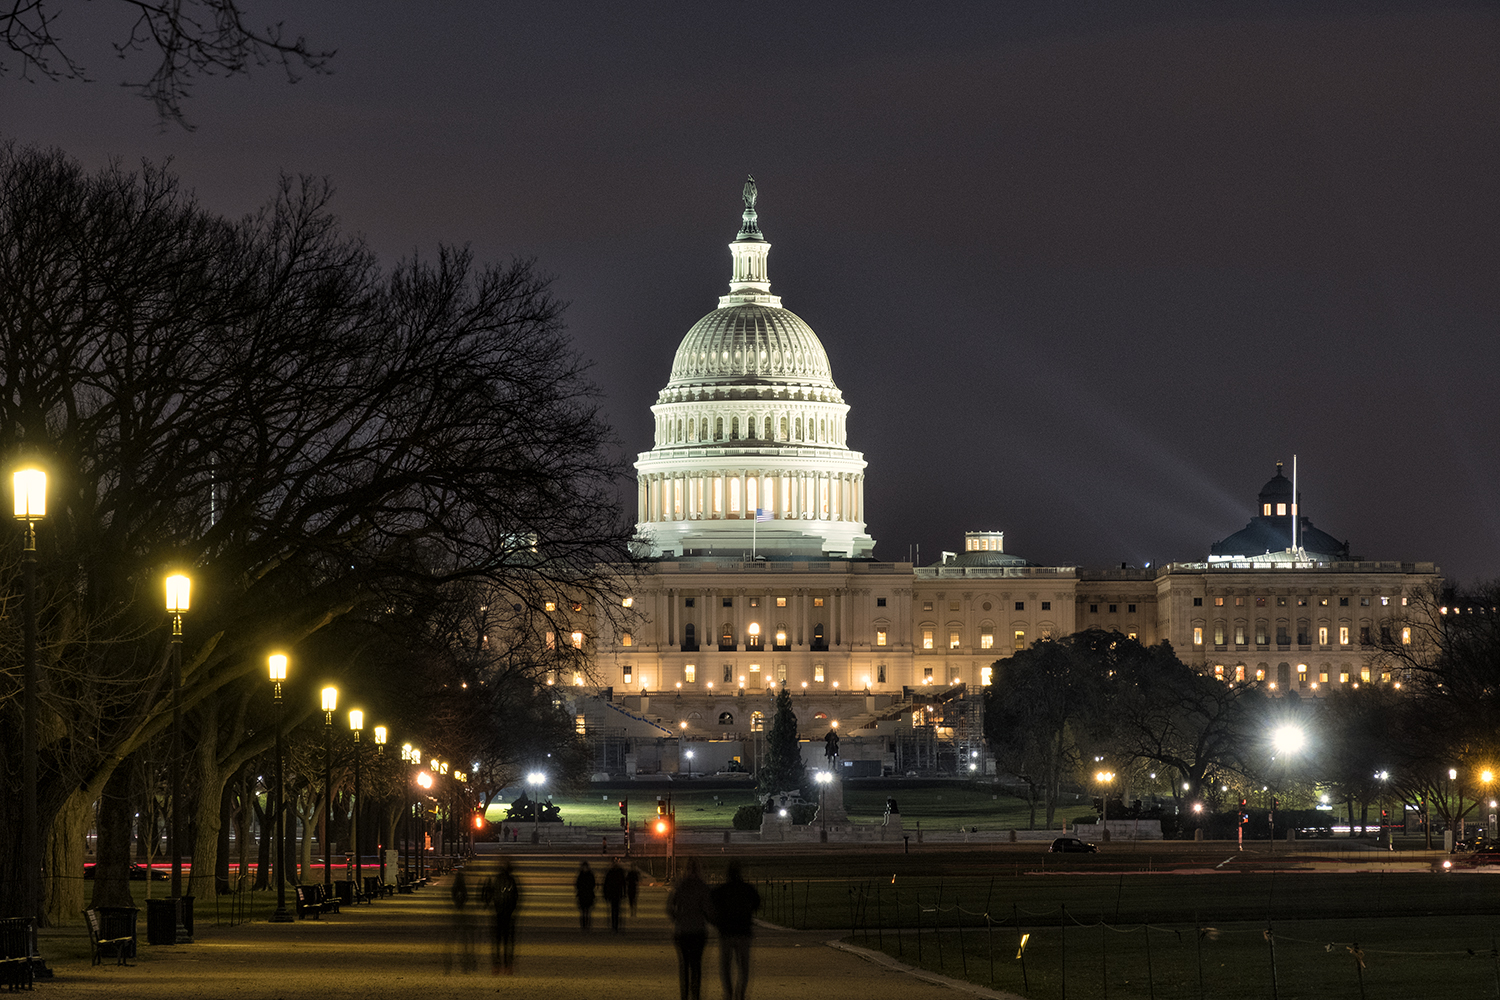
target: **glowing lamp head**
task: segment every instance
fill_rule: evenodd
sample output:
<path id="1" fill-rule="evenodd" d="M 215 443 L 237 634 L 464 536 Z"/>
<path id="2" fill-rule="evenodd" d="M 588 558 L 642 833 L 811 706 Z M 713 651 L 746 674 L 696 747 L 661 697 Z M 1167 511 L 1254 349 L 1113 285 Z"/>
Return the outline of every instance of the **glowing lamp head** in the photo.
<path id="1" fill-rule="evenodd" d="M 418 773 L 416 780 L 419 786 L 425 789 L 433 787 L 433 779 L 427 772 L 423 771 Z"/>
<path id="2" fill-rule="evenodd" d="M 337 702 L 338 692 L 336 687 L 330 686 L 322 689 L 321 694 L 321 700 L 322 710 L 327 713 L 335 711 L 337 707 Z"/>
<path id="3" fill-rule="evenodd" d="M 664 835 L 667 831 L 668 825 L 665 819 L 661 820 L 657 820 L 655 824 L 655 830 L 657 834 Z"/>
<path id="4" fill-rule="evenodd" d="M 165 602 L 167 612 L 176 614 L 186 613 L 189 609 L 191 583 L 190 578 L 183 574 L 174 574 L 167 577 L 165 581 Z"/>
<path id="5" fill-rule="evenodd" d="M 1306 741 L 1305 731 L 1300 726 L 1286 724 L 1276 728 L 1272 734 L 1273 745 L 1278 754 L 1294 754 L 1299 752 L 1304 748 Z"/>
<path id="6" fill-rule="evenodd" d="M 533 786 L 538 786 L 544 783 L 546 778 L 544 773 L 538 771 L 529 773 L 527 780 Z"/>
<path id="7" fill-rule="evenodd" d="M 374 727 L 374 735 L 376 744 L 383 747 L 387 743 L 388 737 L 388 728 L 382 725 Z"/>
<path id="8" fill-rule="evenodd" d="M 13 476 L 14 500 L 14 515 L 17 519 L 28 521 L 43 518 L 46 512 L 46 473 L 40 469 L 26 468 L 15 472 Z"/>
<path id="9" fill-rule="evenodd" d="M 1481 781 L 1488 783 L 1493 780 L 1494 776 L 1492 770 L 1486 769 L 1480 773 Z"/>
<path id="10" fill-rule="evenodd" d="M 349 711 L 349 721 L 350 729 L 358 734 L 364 727 L 364 713 L 360 710 L 354 709 Z"/>
<path id="11" fill-rule="evenodd" d="M 269 679 L 274 682 L 281 682 L 286 680 L 287 675 L 288 657 L 282 654 L 274 654 L 268 657 L 268 665 Z"/>

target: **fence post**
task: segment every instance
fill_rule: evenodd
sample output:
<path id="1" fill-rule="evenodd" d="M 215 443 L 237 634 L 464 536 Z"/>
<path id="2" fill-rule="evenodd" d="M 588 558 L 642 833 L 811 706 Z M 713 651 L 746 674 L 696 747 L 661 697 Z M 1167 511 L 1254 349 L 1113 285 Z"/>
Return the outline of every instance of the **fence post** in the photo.
<path id="1" fill-rule="evenodd" d="M 1104 916 L 1101 912 L 1099 922 L 1101 937 L 1101 984 L 1103 1000 L 1108 1000 L 1107 961 L 1107 928 Z"/>
<path id="2" fill-rule="evenodd" d="M 967 971 L 966 950 L 963 929 L 963 913 L 961 904 L 955 896 L 955 917 L 958 930 L 958 937 L 960 946 L 961 966 L 964 976 L 967 977 Z"/>
<path id="3" fill-rule="evenodd" d="M 936 903 L 934 908 L 935 918 L 934 923 L 935 937 L 938 955 L 940 973 L 945 973 L 946 969 L 944 951 L 942 943 L 941 915 L 942 901 L 942 883 L 940 878 L 937 892 Z"/>
<path id="4" fill-rule="evenodd" d="M 1147 965 L 1148 969 L 1148 990 L 1149 1000 L 1154 1000 L 1154 977 L 1150 939 L 1151 928 L 1149 922 L 1149 914 L 1146 914 L 1143 929 L 1145 936 Z"/>
<path id="5" fill-rule="evenodd" d="M 1271 973 L 1272 1000 L 1277 1000 L 1278 994 L 1277 972 L 1276 967 L 1274 936 L 1271 923 L 1268 919 L 1267 927 L 1264 936 L 1268 944 Z"/>
<path id="6" fill-rule="evenodd" d="M 1061 989 L 1061 1000 L 1066 1000 L 1066 921 L 1067 917 L 1065 904 L 1061 904 L 1060 929 L 1060 967 Z"/>

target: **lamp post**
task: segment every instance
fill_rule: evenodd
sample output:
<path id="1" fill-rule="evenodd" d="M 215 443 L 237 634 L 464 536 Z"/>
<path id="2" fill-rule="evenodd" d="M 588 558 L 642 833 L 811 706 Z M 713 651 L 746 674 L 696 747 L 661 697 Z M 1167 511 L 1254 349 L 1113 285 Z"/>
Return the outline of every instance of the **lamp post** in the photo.
<path id="1" fill-rule="evenodd" d="M 685 754 L 688 764 L 688 778 L 691 779 L 693 775 L 693 768 L 694 750 L 688 749 Z"/>
<path id="2" fill-rule="evenodd" d="M 286 909 L 285 846 L 285 824 L 283 798 L 284 781 L 283 766 L 284 749 L 283 744 L 283 718 L 282 685 L 287 676 L 288 658 L 281 654 L 273 654 L 268 659 L 269 678 L 273 684 L 273 698 L 275 709 L 275 762 L 273 824 L 275 841 L 273 852 L 273 875 L 277 888 L 277 907 L 270 919 L 274 922 L 294 922 L 295 916 Z"/>
<path id="3" fill-rule="evenodd" d="M 411 878 L 415 878 L 414 850 L 415 846 L 415 812 L 413 803 L 410 799 L 406 805 L 406 825 L 407 829 L 405 867 Z M 408 743 L 402 747 L 402 759 L 409 765 L 408 780 L 414 780 L 415 767 L 421 763 L 421 751 Z"/>
<path id="4" fill-rule="evenodd" d="M 1456 819 L 1456 834 L 1450 834 L 1450 849 L 1457 846 L 1458 842 L 1462 841 L 1464 837 L 1464 824 L 1462 804 L 1462 785 L 1458 783 L 1459 773 L 1456 768 L 1449 768 L 1450 782 L 1455 783 L 1456 795 L 1455 815 Z"/>
<path id="5" fill-rule="evenodd" d="M 353 875 L 353 898 L 356 902 L 362 894 L 363 887 L 361 865 L 359 834 L 358 811 L 362 803 L 360 795 L 360 758 L 361 754 L 360 737 L 364 722 L 362 710 L 354 709 L 349 712 L 350 728 L 353 734 L 354 750 L 354 799 L 351 809 L 351 842 L 354 866 Z"/>
<path id="6" fill-rule="evenodd" d="M 420 790 L 417 794 L 418 822 L 417 827 L 417 842 L 415 846 L 417 851 L 417 876 L 419 880 L 424 879 L 426 874 L 426 827 L 425 806 L 422 801 L 425 792 L 433 786 L 433 779 L 427 771 L 418 771 L 416 775 L 416 783 Z"/>
<path id="7" fill-rule="evenodd" d="M 455 832 L 463 830 L 464 856 L 472 853 L 473 829 L 467 818 L 470 810 L 467 790 L 468 774 L 459 770 L 455 775 L 456 782 L 455 793 L 462 807 L 463 821 L 455 827 Z M 461 838 L 456 837 L 456 842 Z"/>
<path id="8" fill-rule="evenodd" d="M 24 629 L 22 766 L 23 789 L 22 812 L 22 914 L 31 919 L 34 935 L 40 916 L 40 861 L 37 790 L 38 780 L 37 766 L 39 727 L 37 644 L 36 581 L 36 545 L 35 522 L 45 517 L 46 473 L 38 469 L 30 468 L 16 471 L 13 476 L 15 518 L 23 522 L 23 625 Z"/>
<path id="9" fill-rule="evenodd" d="M 374 726 L 374 732 L 378 758 L 383 759 L 388 736 L 387 726 Z M 379 867 L 380 875 L 383 882 L 386 873 L 385 850 L 379 850 Z M 384 845 L 376 845 L 380 847 Z M 358 798 L 358 791 L 356 797 Z"/>
<path id="10" fill-rule="evenodd" d="M 1305 745 L 1306 739 L 1305 731 L 1299 726 L 1289 723 L 1278 727 L 1272 733 L 1272 746 L 1276 757 L 1283 757 L 1282 772 L 1284 779 L 1286 772 L 1286 763 L 1285 758 L 1301 751 Z M 1273 806 L 1270 817 L 1271 846 L 1270 851 L 1274 853 L 1275 835 L 1275 810 L 1276 800 L 1273 796 Z"/>
<path id="11" fill-rule="evenodd" d="M 333 714 L 337 707 L 337 688 L 332 686 L 322 688 L 321 702 L 325 717 L 325 755 L 324 782 L 325 802 L 323 840 L 324 854 L 324 884 L 326 897 L 332 899 L 331 839 L 333 816 L 333 807 L 331 791 L 331 752 L 333 725 Z"/>
<path id="12" fill-rule="evenodd" d="M 816 779 L 820 787 L 820 802 L 819 815 L 821 827 L 820 832 L 820 842 L 827 842 L 826 817 L 826 789 L 828 784 L 832 779 L 831 773 L 826 770 L 816 771 Z"/>
<path id="13" fill-rule="evenodd" d="M 1111 785 L 1115 777 L 1114 771 L 1101 770 L 1095 774 L 1096 781 L 1102 785 L 1101 804 L 1101 817 L 1102 839 L 1108 843 L 1110 837 L 1107 825 L 1107 813 L 1108 797 Z"/>
<path id="14" fill-rule="evenodd" d="M 528 774 L 528 783 L 533 789 L 533 802 L 534 830 L 532 840 L 533 845 L 539 842 L 540 801 L 538 797 L 540 786 L 546 781 L 546 776 L 543 772 L 538 771 Z"/>
<path id="15" fill-rule="evenodd" d="M 171 796 L 169 832 L 172 858 L 171 895 L 175 902 L 176 924 L 175 944 L 192 943 L 192 937 L 185 925 L 182 886 L 182 798 L 181 665 L 182 623 L 184 613 L 189 610 L 191 581 L 185 574 L 172 574 L 165 579 L 165 609 L 172 617 L 172 630 L 170 652 L 172 683 L 172 715 L 169 762 L 170 768 Z"/>

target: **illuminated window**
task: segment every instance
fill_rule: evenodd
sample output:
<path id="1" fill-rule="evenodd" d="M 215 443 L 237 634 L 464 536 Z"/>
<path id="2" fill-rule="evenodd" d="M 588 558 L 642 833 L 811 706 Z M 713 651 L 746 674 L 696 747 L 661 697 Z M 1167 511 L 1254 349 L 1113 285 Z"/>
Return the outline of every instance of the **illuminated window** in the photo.
<path id="1" fill-rule="evenodd" d="M 778 664 L 776 670 L 778 683 L 784 686 L 787 679 L 787 665 L 783 663 L 782 664 Z"/>
<path id="2" fill-rule="evenodd" d="M 1223 625 L 1215 625 L 1214 632 L 1214 643 L 1216 646 L 1220 646 L 1224 645 L 1225 634 Z"/>
<path id="3" fill-rule="evenodd" d="M 934 648 L 934 630 L 931 628 L 924 628 L 922 631 L 922 648 L 926 650 L 930 650 Z"/>
<path id="4" fill-rule="evenodd" d="M 1240 682 L 1245 681 L 1245 668 L 1243 664 L 1235 666 L 1234 675 L 1235 681 Z"/>
<path id="5" fill-rule="evenodd" d="M 1265 503 L 1263 506 L 1263 516 L 1271 516 L 1272 510 L 1272 505 L 1269 503 Z"/>
<path id="6" fill-rule="evenodd" d="M 695 664 L 686 664 L 684 667 L 684 680 L 688 683 L 694 683 L 696 679 L 696 668 Z"/>
<path id="7" fill-rule="evenodd" d="M 929 666 L 923 668 L 924 683 L 930 683 L 933 676 L 933 668 Z"/>
<path id="8" fill-rule="evenodd" d="M 1318 641 L 1320 645 L 1328 645 L 1329 630 L 1326 626 L 1318 627 Z"/>
<path id="9" fill-rule="evenodd" d="M 1265 622 L 1259 622 L 1256 624 L 1255 641 L 1257 645 L 1266 645 L 1268 641 Z"/>
<path id="10" fill-rule="evenodd" d="M 729 684 L 733 682 L 733 668 L 732 664 L 724 664 L 722 671 L 722 683 Z"/>
<path id="11" fill-rule="evenodd" d="M 1014 650 L 1021 650 L 1025 648 L 1025 638 L 1026 634 L 1024 630 L 1016 630 L 1014 633 Z"/>
<path id="12" fill-rule="evenodd" d="M 787 598 L 783 597 L 776 597 L 776 607 L 787 607 Z"/>
<path id="13" fill-rule="evenodd" d="M 633 678 L 633 667 L 629 664 L 625 664 L 623 667 L 623 677 L 626 684 L 631 683 Z"/>
<path id="14" fill-rule="evenodd" d="M 1327 670 L 1320 670 L 1318 675 L 1319 679 L 1319 683 L 1328 683 L 1328 674 Z"/>
<path id="15" fill-rule="evenodd" d="M 1411 640 L 1411 631 L 1410 627 L 1403 627 L 1401 631 L 1401 640 L 1403 644 L 1410 644 Z"/>
<path id="16" fill-rule="evenodd" d="M 581 649 L 583 642 L 584 634 L 580 631 L 575 631 L 571 633 L 571 640 L 573 648 L 577 649 Z"/>
<path id="17" fill-rule="evenodd" d="M 987 649 L 993 648 L 994 642 L 993 626 L 985 626 L 981 628 L 980 641 L 980 648 Z"/>
<path id="18" fill-rule="evenodd" d="M 1203 627 L 1193 627 L 1193 645 L 1198 646 L 1203 646 Z"/>
<path id="19" fill-rule="evenodd" d="M 1348 645 L 1350 641 L 1350 631 L 1348 626 L 1339 626 L 1339 645 Z"/>
<path id="20" fill-rule="evenodd" d="M 878 646 L 883 646 L 887 645 L 887 630 L 884 628 L 880 628 L 876 630 L 876 640 L 875 644 Z"/>
<path id="21" fill-rule="evenodd" d="M 1244 597 L 1235 597 L 1235 607 L 1242 607 L 1244 604 Z"/>
<path id="22" fill-rule="evenodd" d="M 754 711 L 751 715 L 751 732 L 757 732 L 764 731 L 764 714 L 760 711 Z"/>
<path id="23" fill-rule="evenodd" d="M 1299 683 L 1306 683 L 1307 675 L 1307 664 L 1303 663 L 1299 663 L 1297 666 L 1298 679 Z"/>
<path id="24" fill-rule="evenodd" d="M 1278 503 L 1276 506 L 1276 516 L 1286 516 L 1287 510 L 1287 505 L 1284 503 Z"/>
<path id="25" fill-rule="evenodd" d="M 988 687 L 992 682 L 993 668 L 990 666 L 981 667 L 981 684 Z"/>
<path id="26" fill-rule="evenodd" d="M 1133 640 L 1138 639 L 1138 633 L 1134 631 L 1127 632 L 1127 638 Z M 1043 638 L 1050 638 L 1051 634 L 1050 630 L 1045 630 L 1043 634 Z"/>
<path id="27" fill-rule="evenodd" d="M 751 622 L 747 627 L 747 649 L 762 649 L 762 642 L 760 625 L 755 622 Z"/>
<path id="28" fill-rule="evenodd" d="M 621 645 L 628 647 L 633 645 L 633 635 L 629 632 L 624 632 L 621 636 Z"/>
<path id="29" fill-rule="evenodd" d="M 925 601 L 923 604 L 923 611 L 933 611 L 933 601 Z"/>
<path id="30" fill-rule="evenodd" d="M 825 681 L 825 667 L 821 664 L 814 665 L 814 681 L 820 683 Z"/>
<path id="31" fill-rule="evenodd" d="M 1339 675 L 1339 679 L 1340 683 L 1349 683 L 1349 673 L 1346 671 L 1341 671 Z"/>
<path id="32" fill-rule="evenodd" d="M 587 730 L 585 716 L 581 713 L 575 715 L 575 732 L 580 735 L 587 735 Z"/>
<path id="33" fill-rule="evenodd" d="M 823 597 L 813 597 L 813 607 L 823 607 L 825 600 Z"/>
<path id="34" fill-rule="evenodd" d="M 948 648 L 953 649 L 958 648 L 960 644 L 960 633 L 951 629 L 949 635 Z"/>
<path id="35" fill-rule="evenodd" d="M 622 599 L 622 606 L 625 608 L 629 608 L 633 607 L 633 597 L 626 597 Z"/>
<path id="36" fill-rule="evenodd" d="M 1361 680 L 1366 683 L 1370 682 L 1371 678 L 1371 672 L 1369 667 L 1362 667 L 1360 673 Z"/>
<path id="37" fill-rule="evenodd" d="M 1224 597 L 1214 597 L 1214 605 L 1220 607 L 1224 606 Z"/>
<path id="38" fill-rule="evenodd" d="M 545 645 L 548 650 L 555 649 L 555 634 L 551 631 L 545 631 Z"/>
<path id="39" fill-rule="evenodd" d="M 1221 665 L 1215 665 L 1213 669 L 1215 678 L 1221 681 L 1224 680 L 1224 667 Z"/>
<path id="40" fill-rule="evenodd" d="M 549 601 L 545 603 L 544 607 L 547 612 L 552 612 L 556 610 L 556 606 L 555 602 Z"/>
<path id="41" fill-rule="evenodd" d="M 1256 681 L 1264 681 L 1266 678 L 1266 672 L 1264 668 L 1257 668 L 1256 673 Z"/>
<path id="42" fill-rule="evenodd" d="M 1235 626 L 1235 641 L 1236 645 L 1245 645 L 1246 641 L 1246 634 L 1244 626 Z"/>

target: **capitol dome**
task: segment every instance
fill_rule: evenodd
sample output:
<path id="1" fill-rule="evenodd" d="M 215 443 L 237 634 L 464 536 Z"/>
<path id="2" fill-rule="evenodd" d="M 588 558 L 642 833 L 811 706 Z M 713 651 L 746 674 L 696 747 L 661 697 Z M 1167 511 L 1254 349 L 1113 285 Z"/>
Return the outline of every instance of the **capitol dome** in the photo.
<path id="1" fill-rule="evenodd" d="M 846 446 L 847 406 L 834 380 L 826 351 L 812 328 L 771 293 L 765 266 L 770 247 L 758 228 L 754 178 L 745 184 L 742 226 L 730 249 L 734 265 L 728 294 L 720 297 L 718 307 L 694 324 L 680 342 L 668 381 L 652 409 L 655 419 L 654 447 L 637 459 L 640 515 L 637 532 L 661 556 L 724 555 L 776 558 L 868 558 L 875 544 L 863 530 L 863 457 Z"/>

